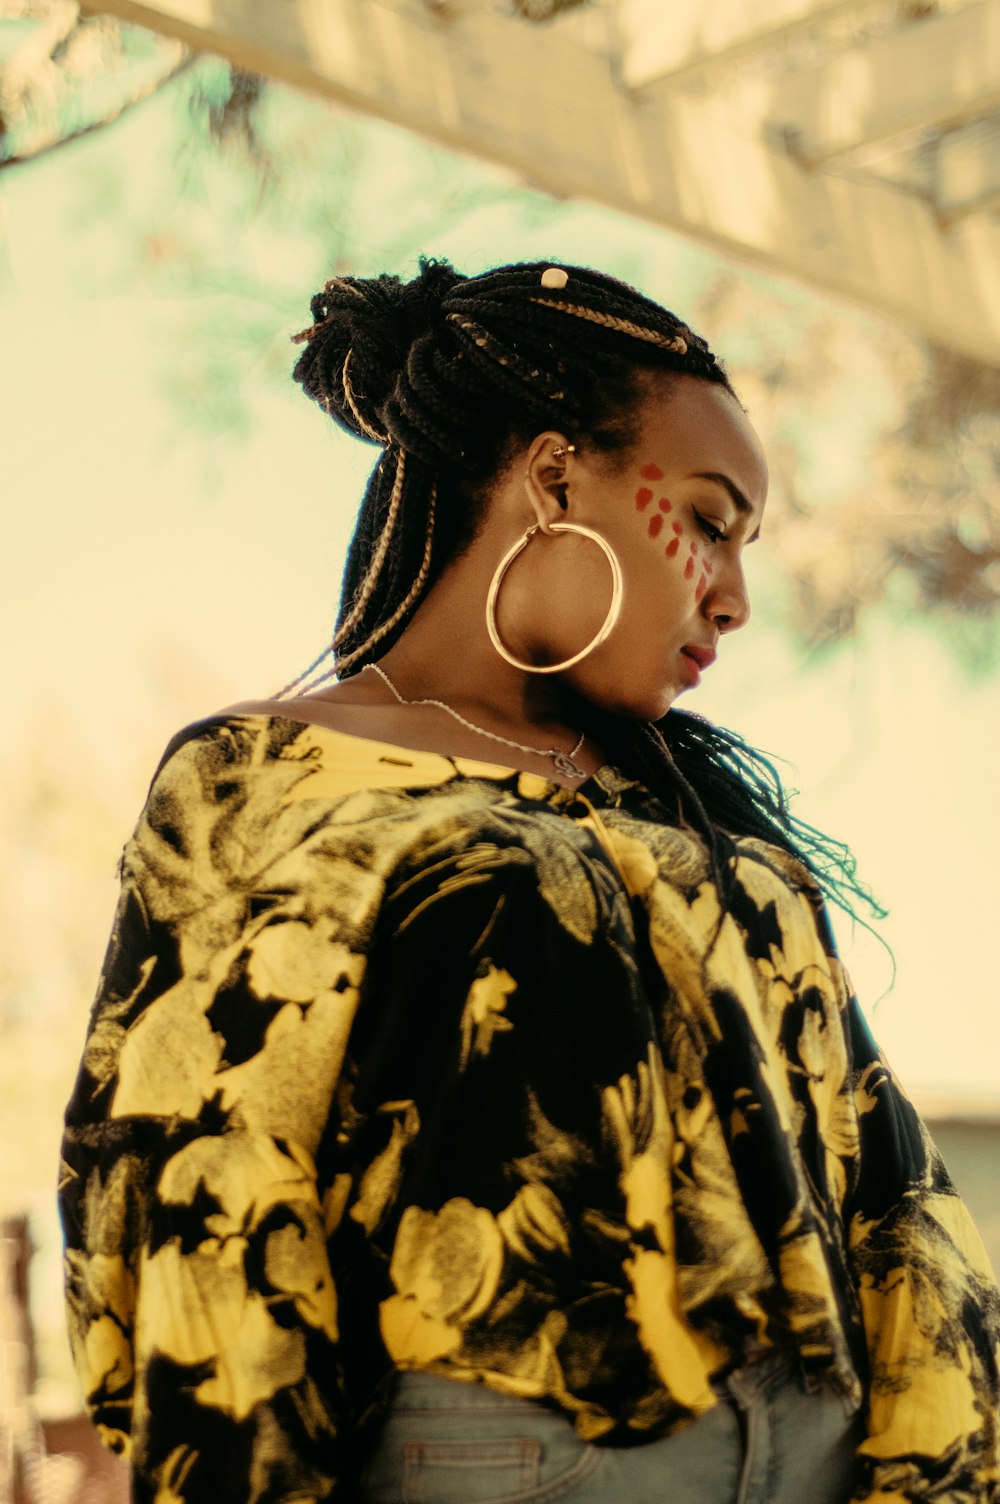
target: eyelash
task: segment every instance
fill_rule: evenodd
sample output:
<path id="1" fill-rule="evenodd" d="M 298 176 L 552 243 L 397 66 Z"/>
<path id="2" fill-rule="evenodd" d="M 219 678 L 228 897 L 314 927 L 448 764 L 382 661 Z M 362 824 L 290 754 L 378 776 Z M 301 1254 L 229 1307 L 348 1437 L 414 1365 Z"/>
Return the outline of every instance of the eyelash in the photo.
<path id="1" fill-rule="evenodd" d="M 725 541 L 726 535 L 723 531 L 705 518 L 694 509 L 692 509 L 699 526 L 705 535 L 711 543 L 716 543 L 720 541 Z"/>

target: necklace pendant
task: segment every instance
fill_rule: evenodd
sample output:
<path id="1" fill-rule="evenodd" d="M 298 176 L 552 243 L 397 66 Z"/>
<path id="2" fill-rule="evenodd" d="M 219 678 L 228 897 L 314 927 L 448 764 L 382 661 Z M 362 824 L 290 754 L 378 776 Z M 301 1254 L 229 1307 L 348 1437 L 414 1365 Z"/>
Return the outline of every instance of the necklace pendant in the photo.
<path id="1" fill-rule="evenodd" d="M 570 755 L 560 751 L 551 754 L 555 769 L 564 776 L 582 780 L 586 775 L 586 770 L 577 766 Z"/>

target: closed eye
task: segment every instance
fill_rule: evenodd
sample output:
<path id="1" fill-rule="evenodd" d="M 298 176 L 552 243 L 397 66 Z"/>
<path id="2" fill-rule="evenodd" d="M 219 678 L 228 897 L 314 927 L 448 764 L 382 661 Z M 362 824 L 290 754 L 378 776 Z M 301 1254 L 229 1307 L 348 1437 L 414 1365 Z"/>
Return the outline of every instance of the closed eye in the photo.
<path id="1" fill-rule="evenodd" d="M 713 543 L 725 540 L 726 536 L 723 530 L 696 511 L 696 509 L 692 509 L 698 525 L 708 540 Z"/>

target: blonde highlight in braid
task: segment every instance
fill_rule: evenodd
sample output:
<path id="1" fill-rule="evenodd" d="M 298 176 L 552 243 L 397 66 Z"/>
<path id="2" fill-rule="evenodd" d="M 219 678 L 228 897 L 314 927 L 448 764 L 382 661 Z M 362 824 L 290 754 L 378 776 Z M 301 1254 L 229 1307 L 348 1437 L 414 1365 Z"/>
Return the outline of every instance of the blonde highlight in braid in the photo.
<path id="1" fill-rule="evenodd" d="M 395 470 L 387 517 L 360 591 L 347 618 L 339 625 L 330 646 L 333 651 L 360 618 L 373 594 L 379 579 L 401 508 L 405 482 L 405 455 L 402 450 L 386 451 L 394 460 Z"/>
<path id="2" fill-rule="evenodd" d="M 336 672 L 338 676 L 357 659 L 368 654 L 371 647 L 384 639 L 409 613 L 424 591 L 430 570 L 433 546 L 437 496 L 436 487 L 432 487 L 429 499 L 425 547 L 419 571 L 408 593 L 391 616 L 377 628 L 361 646 L 336 661 Z"/>
<path id="3" fill-rule="evenodd" d="M 621 333 L 629 337 L 647 342 L 657 347 L 683 356 L 689 348 L 688 340 L 679 332 L 673 335 L 667 335 L 659 331 L 647 328 L 628 320 L 581 305 L 558 303 L 551 299 L 532 298 L 531 301 L 573 316 L 584 319 Z"/>
<path id="4" fill-rule="evenodd" d="M 354 350 L 349 348 L 345 356 L 341 373 L 341 382 L 345 401 L 358 427 L 364 435 L 376 443 L 386 447 L 391 441 L 390 436 L 375 429 L 367 420 L 359 408 L 349 379 L 349 366 Z"/>
<path id="5" fill-rule="evenodd" d="M 336 654 L 337 642 L 343 639 L 353 622 L 349 619 L 339 629 L 330 645 L 296 684 L 301 682 L 332 652 L 334 661 L 324 673 L 302 685 L 301 693 L 307 693 L 338 677 L 358 658 L 368 655 L 371 649 L 394 629 L 420 597 L 425 587 L 431 563 L 436 507 L 436 488 L 432 488 L 429 500 L 427 535 L 421 566 L 409 591 L 390 618 L 378 626 L 360 646 L 342 657 Z M 359 608 L 363 608 L 363 603 L 359 601 Z"/>
<path id="6" fill-rule="evenodd" d="M 395 472 L 387 519 L 369 566 L 349 613 L 339 624 L 330 642 L 302 674 L 281 688 L 273 698 L 280 699 L 294 689 L 299 688 L 301 693 L 307 693 L 335 676 L 339 668 L 336 651 L 362 616 L 375 590 L 397 521 L 403 497 L 405 470 L 405 456 L 400 449 L 394 452 Z M 314 671 L 329 655 L 333 655 L 334 662 L 326 673 L 307 683 Z M 380 639 L 371 637 L 364 647 Z M 357 652 L 348 655 L 348 659 L 355 657 Z"/>
<path id="7" fill-rule="evenodd" d="M 565 396 L 563 380 L 520 356 L 516 350 L 504 345 L 483 326 L 462 313 L 452 312 L 447 315 L 447 320 L 454 325 L 476 348 L 503 370 L 508 370 L 527 387 L 538 386 L 539 392 L 538 401 L 560 400 Z"/>

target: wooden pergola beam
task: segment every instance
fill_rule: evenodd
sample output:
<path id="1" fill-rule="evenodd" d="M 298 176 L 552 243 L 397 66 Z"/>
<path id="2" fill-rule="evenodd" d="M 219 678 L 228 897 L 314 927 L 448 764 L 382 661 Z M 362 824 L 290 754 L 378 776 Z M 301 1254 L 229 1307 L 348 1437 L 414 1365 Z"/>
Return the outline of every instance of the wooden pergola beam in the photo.
<path id="1" fill-rule="evenodd" d="M 761 92 L 760 119 L 792 140 L 797 158 L 812 167 L 852 154 L 867 146 L 922 129 L 954 127 L 1000 108 L 1000 0 L 982 0 L 975 5 L 915 22 L 841 52 L 824 65 L 804 71 Z"/>
<path id="2" fill-rule="evenodd" d="M 224 55 L 239 66 L 280 78 L 507 167 L 554 194 L 590 199 L 689 235 L 728 253 L 859 301 L 975 358 L 1000 364 L 1000 230 L 986 217 L 969 216 L 944 235 L 924 202 L 891 186 L 804 171 L 782 152 L 740 132 L 708 101 L 675 94 L 634 102 L 616 84 L 608 58 L 561 36 L 556 58 L 535 28 L 502 17 L 492 9 L 438 13 L 403 0 L 283 0 L 279 6 L 247 0 L 89 0 L 85 8 L 158 29 L 199 49 Z"/>
<path id="3" fill-rule="evenodd" d="M 972 127 L 946 135 L 937 148 L 935 207 L 940 221 L 949 228 L 968 215 L 995 213 L 1000 206 L 1000 155 L 992 141 L 983 139 L 988 133 L 980 127 Z"/>
<path id="4" fill-rule="evenodd" d="M 622 81 L 630 88 L 638 89 L 655 80 L 684 81 L 716 64 L 731 62 L 749 53 L 765 49 L 802 31 L 823 26 L 833 20 L 872 9 L 874 0 L 751 0 L 713 0 L 709 5 L 703 0 L 616 0 L 615 13 Z"/>

